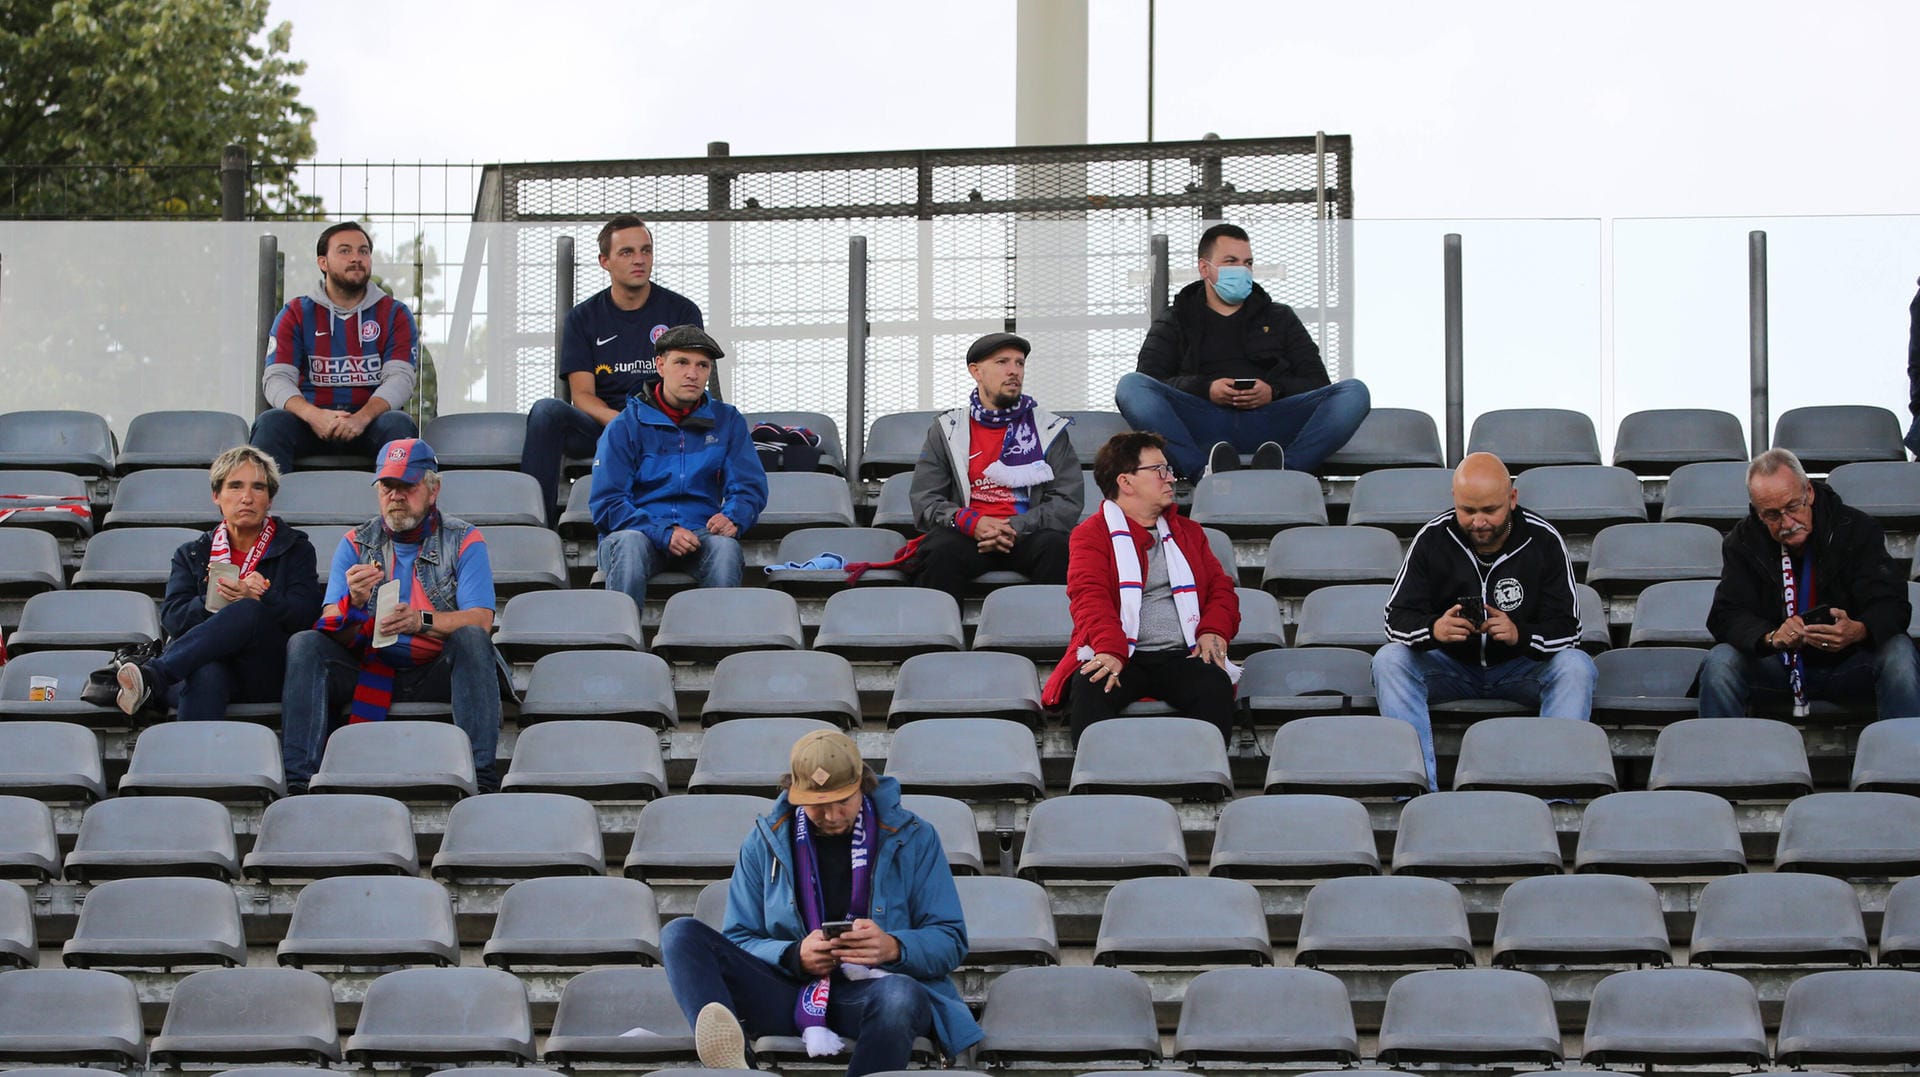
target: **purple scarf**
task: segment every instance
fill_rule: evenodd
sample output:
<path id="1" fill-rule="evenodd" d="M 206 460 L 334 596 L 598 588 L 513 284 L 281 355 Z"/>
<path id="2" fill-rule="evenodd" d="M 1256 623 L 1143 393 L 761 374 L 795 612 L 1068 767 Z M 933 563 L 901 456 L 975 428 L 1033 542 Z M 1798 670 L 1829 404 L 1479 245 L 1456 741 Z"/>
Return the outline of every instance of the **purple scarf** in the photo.
<path id="1" fill-rule="evenodd" d="M 977 388 L 970 395 L 970 414 L 973 421 L 985 427 L 1006 429 L 999 459 L 987 465 L 983 473 L 985 478 L 1008 488 L 1019 489 L 1047 483 L 1055 477 L 1047 463 L 1034 416 L 1035 402 L 1031 396 L 1023 394 L 1011 409 L 991 409 L 984 406 Z"/>
<path id="2" fill-rule="evenodd" d="M 851 892 L 847 913 L 848 919 L 867 917 L 870 905 L 872 869 L 877 833 L 877 823 L 872 797 L 863 796 L 861 810 L 853 828 L 851 848 Z M 820 929 L 825 920 L 825 911 L 806 811 L 796 807 L 794 838 L 799 905 L 807 934 Z M 825 1027 L 832 975 L 827 974 L 803 986 L 795 1002 L 795 1026 L 804 1034 L 809 1027 Z"/>

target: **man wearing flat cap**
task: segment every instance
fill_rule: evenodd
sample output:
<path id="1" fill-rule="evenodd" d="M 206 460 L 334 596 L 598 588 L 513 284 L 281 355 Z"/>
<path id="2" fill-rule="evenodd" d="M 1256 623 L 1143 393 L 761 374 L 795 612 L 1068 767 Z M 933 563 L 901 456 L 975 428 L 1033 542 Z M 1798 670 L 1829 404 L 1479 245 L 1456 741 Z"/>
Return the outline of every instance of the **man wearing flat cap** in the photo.
<path id="1" fill-rule="evenodd" d="M 1027 340 L 1009 332 L 981 336 L 967 351 L 967 371 L 976 384 L 967 408 L 943 412 L 932 424 L 914 470 L 909 496 L 917 527 L 924 533 L 913 559 L 916 584 L 945 591 L 960 600 L 969 581 L 990 571 L 1015 571 L 1036 583 L 1065 583 L 1068 558 L 1068 534 L 1083 515 L 1084 489 L 1078 459 L 1066 430 L 1071 420 L 1041 409 L 1023 392 L 1024 370 L 1031 348 Z"/>
<path id="2" fill-rule="evenodd" d="M 675 568 L 691 573 L 699 587 L 739 587 L 744 565 L 738 537 L 750 529 L 767 502 L 767 479 L 739 410 L 711 398 L 705 390 L 715 362 L 725 353 L 699 325 L 680 325 L 665 331 L 655 342 L 657 376 L 644 382 L 600 436 L 592 473 L 590 509 L 599 537 L 599 560 L 609 590 L 622 591 L 643 605 L 650 577 Z"/>
<path id="3" fill-rule="evenodd" d="M 907 1068 L 914 1038 L 930 1037 L 947 1056 L 958 1056 L 984 1035 L 948 977 L 969 951 L 961 904 L 938 836 L 931 824 L 901 807 L 897 779 L 874 775 L 849 735 L 818 729 L 796 742 L 773 809 L 758 821 L 739 853 L 729 889 L 723 932 L 689 916 L 673 920 L 661 932 L 663 963 L 676 1000 L 693 1026 L 699 1060 L 709 1068 L 751 1069 L 748 1037 L 798 1035 L 814 1058 L 845 1052 L 843 1036 L 855 1038 L 847 1066 L 848 1077 Z"/>

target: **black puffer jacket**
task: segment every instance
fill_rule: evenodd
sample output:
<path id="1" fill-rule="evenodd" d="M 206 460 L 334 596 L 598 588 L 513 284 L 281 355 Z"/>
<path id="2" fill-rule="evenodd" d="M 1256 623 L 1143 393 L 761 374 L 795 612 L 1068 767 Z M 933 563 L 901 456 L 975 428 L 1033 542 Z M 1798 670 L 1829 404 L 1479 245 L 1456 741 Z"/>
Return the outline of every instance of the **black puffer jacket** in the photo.
<path id="1" fill-rule="evenodd" d="M 1275 399 L 1310 391 L 1331 384 L 1317 345 L 1291 307 L 1273 301 L 1257 283 L 1245 303 L 1245 360 L 1264 371 L 1261 377 L 1272 386 Z M 1137 371 L 1187 392 L 1204 397 L 1213 378 L 1226 375 L 1207 373 L 1210 357 L 1201 354 L 1205 336 L 1200 319 L 1212 316 L 1206 302 L 1206 282 L 1202 280 L 1187 285 L 1152 323 L 1137 358 Z"/>

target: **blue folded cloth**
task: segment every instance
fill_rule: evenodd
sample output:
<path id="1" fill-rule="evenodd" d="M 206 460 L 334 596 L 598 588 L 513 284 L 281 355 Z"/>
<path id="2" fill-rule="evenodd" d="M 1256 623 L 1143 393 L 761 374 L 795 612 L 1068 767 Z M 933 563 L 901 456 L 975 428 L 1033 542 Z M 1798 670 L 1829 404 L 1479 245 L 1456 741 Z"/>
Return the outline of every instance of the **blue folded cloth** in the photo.
<path id="1" fill-rule="evenodd" d="M 785 570 L 808 571 L 823 571 L 842 570 L 847 566 L 844 556 L 829 552 L 823 552 L 804 562 L 789 562 L 782 564 L 765 566 L 764 571 L 769 574 Z"/>

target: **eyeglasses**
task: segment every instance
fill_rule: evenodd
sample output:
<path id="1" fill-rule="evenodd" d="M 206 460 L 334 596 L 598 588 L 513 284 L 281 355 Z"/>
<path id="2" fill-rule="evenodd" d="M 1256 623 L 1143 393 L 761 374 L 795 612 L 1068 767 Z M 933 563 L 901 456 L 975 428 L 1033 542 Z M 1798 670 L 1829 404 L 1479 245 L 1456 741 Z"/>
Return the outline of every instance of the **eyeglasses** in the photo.
<path id="1" fill-rule="evenodd" d="M 1161 464 L 1140 466 L 1130 470 L 1134 472 L 1147 471 L 1157 473 L 1162 479 L 1173 480 L 1176 474 L 1170 464 L 1162 463 Z"/>
<path id="2" fill-rule="evenodd" d="M 1802 495 L 1787 503 L 1779 509 L 1757 510 L 1757 515 L 1765 522 L 1771 524 L 1777 524 L 1783 521 L 1788 516 L 1797 515 L 1805 509 L 1810 502 L 1806 496 Z"/>

